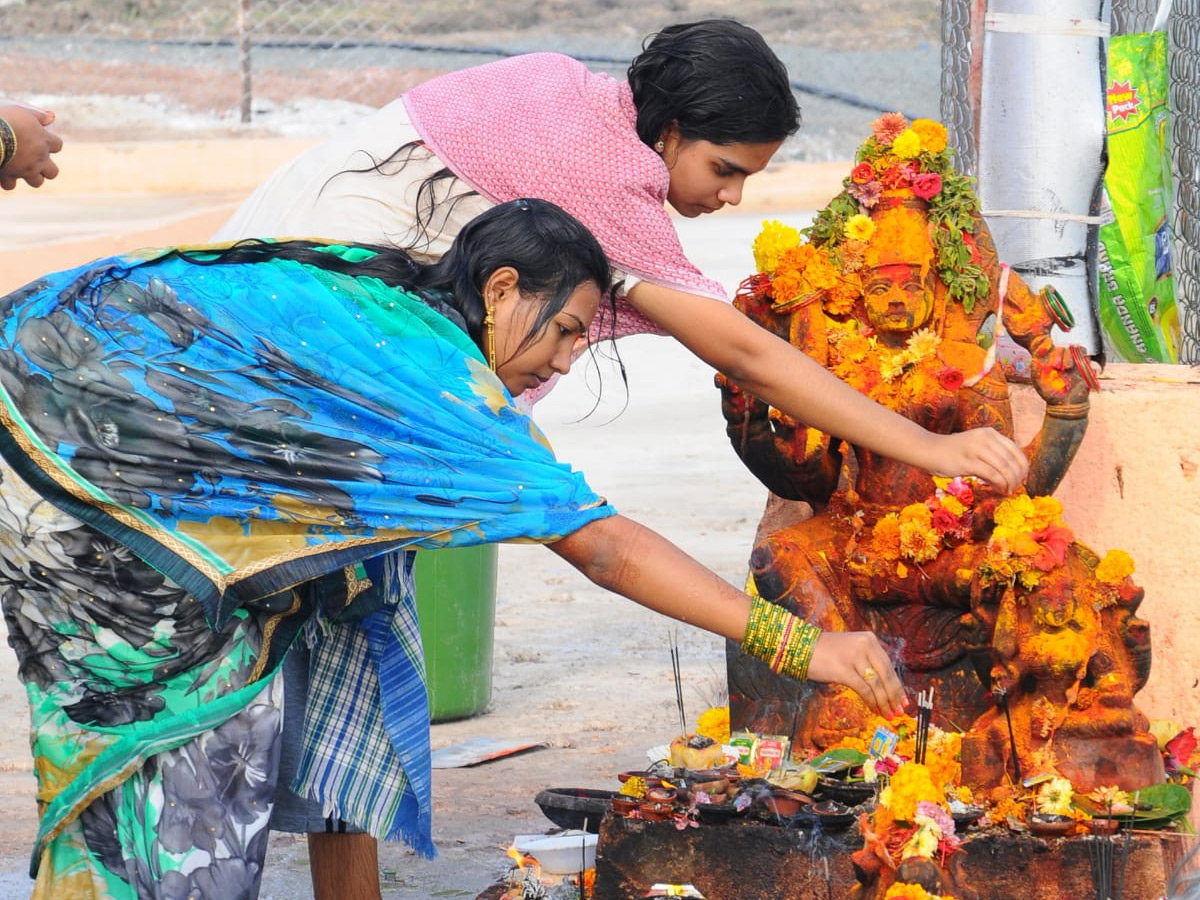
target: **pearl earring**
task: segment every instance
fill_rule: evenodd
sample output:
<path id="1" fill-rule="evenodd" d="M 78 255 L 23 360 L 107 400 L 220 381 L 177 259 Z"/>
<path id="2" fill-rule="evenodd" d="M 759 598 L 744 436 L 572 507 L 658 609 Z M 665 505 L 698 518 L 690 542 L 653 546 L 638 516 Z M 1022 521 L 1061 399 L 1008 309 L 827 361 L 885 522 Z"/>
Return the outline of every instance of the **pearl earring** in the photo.
<path id="1" fill-rule="evenodd" d="M 655 151 L 660 154 L 664 151 L 665 147 L 664 141 L 660 140 L 655 143 L 654 148 Z"/>

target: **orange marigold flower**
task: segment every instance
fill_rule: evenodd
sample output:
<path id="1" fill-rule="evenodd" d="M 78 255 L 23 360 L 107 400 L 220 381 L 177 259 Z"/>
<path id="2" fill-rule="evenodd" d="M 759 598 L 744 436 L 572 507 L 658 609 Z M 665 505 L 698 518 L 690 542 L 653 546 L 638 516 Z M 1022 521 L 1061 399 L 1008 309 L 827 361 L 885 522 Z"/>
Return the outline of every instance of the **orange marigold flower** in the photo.
<path id="1" fill-rule="evenodd" d="M 879 520 L 874 527 L 872 534 L 872 550 L 885 560 L 894 561 L 899 559 L 901 550 L 900 527 L 899 515 L 890 513 Z"/>

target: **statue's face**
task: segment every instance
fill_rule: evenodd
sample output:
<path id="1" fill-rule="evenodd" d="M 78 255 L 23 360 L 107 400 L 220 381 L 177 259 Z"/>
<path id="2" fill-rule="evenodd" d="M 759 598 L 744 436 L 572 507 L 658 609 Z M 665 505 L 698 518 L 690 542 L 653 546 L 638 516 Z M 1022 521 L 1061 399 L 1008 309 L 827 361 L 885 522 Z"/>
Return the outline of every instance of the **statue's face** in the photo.
<path id="1" fill-rule="evenodd" d="M 928 323 L 934 309 L 934 295 L 922 279 L 920 266 L 904 264 L 888 264 L 867 271 L 863 291 L 866 311 L 869 321 L 878 332 L 891 333 L 907 333 L 915 331 Z"/>

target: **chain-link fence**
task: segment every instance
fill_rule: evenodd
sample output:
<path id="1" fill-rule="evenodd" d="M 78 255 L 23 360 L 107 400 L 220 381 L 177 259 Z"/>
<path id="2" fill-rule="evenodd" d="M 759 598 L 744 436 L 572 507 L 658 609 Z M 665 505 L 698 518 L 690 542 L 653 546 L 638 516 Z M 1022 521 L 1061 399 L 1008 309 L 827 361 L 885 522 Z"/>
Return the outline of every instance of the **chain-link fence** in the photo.
<path id="1" fill-rule="evenodd" d="M 804 110 L 805 125 L 787 153 L 815 159 L 846 158 L 869 132 L 869 123 L 880 111 L 896 109 L 927 117 L 938 115 L 940 0 L 851 0 L 838 6 L 819 0 L 757 0 L 702 2 L 693 0 L 415 0 L 174 0 L 0 0 L 0 94 L 54 98 L 61 131 L 72 126 L 58 98 L 88 96 L 159 98 L 164 106 L 219 118 L 224 126 L 262 127 L 285 104 L 325 102 L 378 107 L 433 74 L 521 52 L 552 49 L 576 56 L 597 70 L 621 76 L 646 35 L 669 23 L 729 15 L 761 31 L 789 66 Z M 105 138 L 133 114 L 117 111 Z"/>
<path id="2" fill-rule="evenodd" d="M 1172 132 L 1172 161 L 1176 198 L 1172 227 L 1173 243 L 1173 269 L 1180 320 L 1180 361 L 1200 364 L 1200 0 L 1176 0 L 1168 26 L 1169 93 L 1168 97 Z"/>

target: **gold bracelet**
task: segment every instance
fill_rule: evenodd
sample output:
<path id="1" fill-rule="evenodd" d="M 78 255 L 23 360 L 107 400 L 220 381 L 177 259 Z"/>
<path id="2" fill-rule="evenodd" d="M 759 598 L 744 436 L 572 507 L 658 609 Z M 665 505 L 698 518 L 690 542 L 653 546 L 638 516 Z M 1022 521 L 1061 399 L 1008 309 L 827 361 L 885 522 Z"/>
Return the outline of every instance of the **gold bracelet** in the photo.
<path id="1" fill-rule="evenodd" d="M 1046 404 L 1045 414 L 1052 418 L 1071 420 L 1082 419 L 1087 417 L 1089 413 L 1090 404 L 1086 401 L 1078 404 Z"/>
<path id="2" fill-rule="evenodd" d="M 0 169 L 15 158 L 17 151 L 17 141 L 15 133 L 11 125 L 4 118 L 0 118 Z"/>

